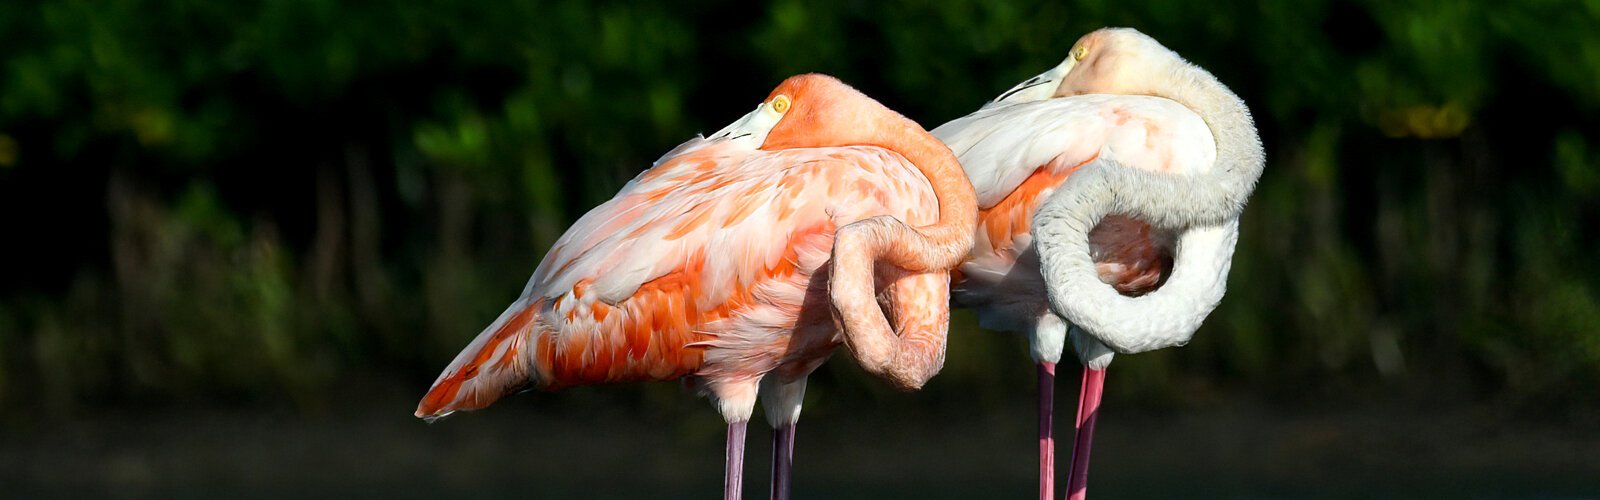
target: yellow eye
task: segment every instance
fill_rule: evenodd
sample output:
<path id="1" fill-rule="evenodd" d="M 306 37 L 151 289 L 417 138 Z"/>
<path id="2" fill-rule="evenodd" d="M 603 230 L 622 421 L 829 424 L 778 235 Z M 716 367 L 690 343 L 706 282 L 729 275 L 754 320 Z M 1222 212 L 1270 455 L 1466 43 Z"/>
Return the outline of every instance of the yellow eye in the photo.
<path id="1" fill-rule="evenodd" d="M 779 114 L 785 113 L 789 110 L 791 103 L 790 99 L 788 96 L 780 94 L 773 99 L 771 103 L 772 109 Z"/>
<path id="2" fill-rule="evenodd" d="M 1088 51 L 1087 48 L 1083 46 L 1078 47 L 1074 48 L 1071 54 L 1074 59 L 1080 61 L 1086 57 Z"/>

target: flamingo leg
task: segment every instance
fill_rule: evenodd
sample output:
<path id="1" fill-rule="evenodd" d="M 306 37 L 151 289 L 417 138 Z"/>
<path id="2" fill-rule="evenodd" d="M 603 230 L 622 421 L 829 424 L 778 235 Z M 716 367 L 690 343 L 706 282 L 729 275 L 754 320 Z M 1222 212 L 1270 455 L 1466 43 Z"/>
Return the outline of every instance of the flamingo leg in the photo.
<path id="1" fill-rule="evenodd" d="M 1085 367 L 1083 373 L 1083 384 L 1081 389 L 1077 419 L 1077 430 L 1074 441 L 1067 495 L 1068 500 L 1084 500 L 1086 496 L 1086 485 L 1091 445 L 1104 385 L 1105 371 L 1092 369 Z"/>
<path id="2" fill-rule="evenodd" d="M 1039 496 L 1041 500 L 1049 500 L 1054 498 L 1054 453 L 1055 445 L 1053 435 L 1053 402 L 1055 371 L 1055 363 L 1041 361 L 1038 366 L 1039 396 L 1038 394 L 1039 416 L 1038 428 L 1039 440 L 1040 468 L 1039 473 L 1040 489 Z"/>
<path id="3" fill-rule="evenodd" d="M 748 420 L 728 423 L 725 466 L 724 500 L 739 500 L 742 496 L 742 478 L 744 447 Z"/>
<path id="4" fill-rule="evenodd" d="M 790 489 L 795 436 L 797 424 L 791 422 L 779 426 L 775 431 L 773 437 L 772 479 L 770 496 L 771 500 L 788 500 L 790 496 Z"/>

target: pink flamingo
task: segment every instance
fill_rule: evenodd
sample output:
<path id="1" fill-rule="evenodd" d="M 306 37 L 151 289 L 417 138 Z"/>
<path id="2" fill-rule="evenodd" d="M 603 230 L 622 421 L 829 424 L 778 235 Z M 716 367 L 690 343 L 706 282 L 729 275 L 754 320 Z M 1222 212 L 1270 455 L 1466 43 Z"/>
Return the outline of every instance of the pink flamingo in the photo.
<path id="1" fill-rule="evenodd" d="M 830 76 L 795 75 L 780 84 L 756 110 L 708 138 L 697 137 L 672 150 L 606 202 L 582 217 L 549 251 L 518 299 L 455 358 L 420 403 L 415 414 L 430 421 L 457 411 L 478 409 L 525 387 L 550 390 L 577 385 L 686 378 L 715 404 L 728 424 L 724 498 L 741 496 L 744 434 L 759 394 L 775 432 L 773 498 L 787 498 L 794 434 L 808 375 L 843 342 L 866 370 L 905 390 L 919 388 L 942 367 L 948 323 L 948 275 L 971 249 L 976 213 L 973 191 L 951 151 L 916 124 Z M 889 313 L 879 306 L 879 290 Z"/>
<path id="2" fill-rule="evenodd" d="M 1185 344 L 1222 297 L 1237 235 L 1237 219 L 1264 166 L 1264 156 L 1253 121 L 1243 101 L 1209 73 L 1133 29 L 1101 29 L 1079 39 L 1065 62 L 1012 88 L 976 112 L 932 131 L 957 153 L 977 192 L 981 217 L 974 251 L 959 271 L 954 292 L 957 303 L 976 308 L 983 327 L 1027 333 L 1039 376 L 1040 498 L 1054 496 L 1053 398 L 1054 368 L 1069 337 L 1084 368 L 1067 497 L 1084 498 L 1090 445 L 1104 383 L 1104 370 L 1115 353 L 1134 353 Z"/>

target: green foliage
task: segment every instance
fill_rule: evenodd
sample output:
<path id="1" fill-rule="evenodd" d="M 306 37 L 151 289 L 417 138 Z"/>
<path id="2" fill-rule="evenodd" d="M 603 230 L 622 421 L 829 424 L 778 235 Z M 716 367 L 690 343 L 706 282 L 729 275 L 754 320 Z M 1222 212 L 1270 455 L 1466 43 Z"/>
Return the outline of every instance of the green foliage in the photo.
<path id="1" fill-rule="evenodd" d="M 1078 36 L 1104 24 L 1136 26 L 1218 75 L 1251 103 L 1267 143 L 1270 164 L 1247 214 L 1227 298 L 1191 347 L 1119 361 L 1123 394 L 1149 401 L 1195 401 L 1229 388 L 1303 395 L 1412 380 L 1461 379 L 1477 393 L 1555 403 L 1554 409 L 1589 404 L 1600 372 L 1600 270 L 1593 258 L 1600 215 L 1600 152 L 1595 149 L 1600 67 L 1600 2 L 1523 2 L 1490 8 L 1468 1 L 1219 4 L 1145 1 L 775 2 L 767 6 L 575 1 L 449 2 L 155 2 L 17 2 L 0 13 L 0 220 L 14 237 L 5 245 L 13 267 L 0 284 L 0 402 L 40 400 L 57 409 L 135 398 L 262 398 L 316 405 L 342 376 L 367 371 L 405 375 L 421 386 L 514 295 L 550 243 L 574 220 L 676 143 L 736 118 L 790 73 L 831 72 L 929 127 L 968 112 L 1003 89 L 1059 61 Z M 1025 393 L 1032 379 L 1021 339 L 979 330 L 962 314 L 953 328 L 949 364 L 925 400 L 940 406 Z M 812 390 L 832 398 L 874 398 L 882 391 L 839 357 Z"/>

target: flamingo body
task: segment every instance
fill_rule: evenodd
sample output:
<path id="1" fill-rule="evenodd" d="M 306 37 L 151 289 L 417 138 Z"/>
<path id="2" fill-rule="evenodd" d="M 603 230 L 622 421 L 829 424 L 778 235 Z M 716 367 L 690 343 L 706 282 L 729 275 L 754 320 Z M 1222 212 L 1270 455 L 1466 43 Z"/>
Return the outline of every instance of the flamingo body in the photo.
<path id="1" fill-rule="evenodd" d="M 1147 96 L 1095 94 L 1019 103 L 996 103 L 931 131 L 958 153 L 978 195 L 979 217 L 974 250 L 960 268 L 952 295 L 958 304 L 975 309 L 984 328 L 1027 333 L 1033 341 L 1032 355 L 1040 362 L 1058 363 L 1066 337 L 1066 324 L 1051 310 L 1031 233 L 1036 212 L 1075 171 L 1097 161 L 1155 172 L 1187 174 L 1209 170 L 1217 157 L 1215 143 L 1204 121 L 1193 111 L 1172 100 Z M 1099 280 L 1126 295 L 1140 296 L 1157 288 L 1171 272 L 1176 236 L 1129 217 L 1109 216 L 1091 231 L 1089 241 Z"/>
<path id="2" fill-rule="evenodd" d="M 761 376 L 781 368 L 792 378 L 809 373 L 842 342 L 825 307 L 826 289 L 812 278 L 828 259 L 836 227 L 873 216 L 890 215 L 912 224 L 927 224 L 935 218 L 938 205 L 926 178 L 900 154 L 878 147 L 861 146 L 763 151 L 730 141 L 694 140 L 687 148 L 631 181 L 612 199 L 583 216 L 549 251 L 520 298 L 447 368 L 417 412 L 422 417 L 480 408 L 523 386 L 554 390 L 566 386 L 693 377 L 726 409 L 724 417 L 749 417 Z M 901 307 L 936 308 L 934 304 L 914 302 Z"/>

